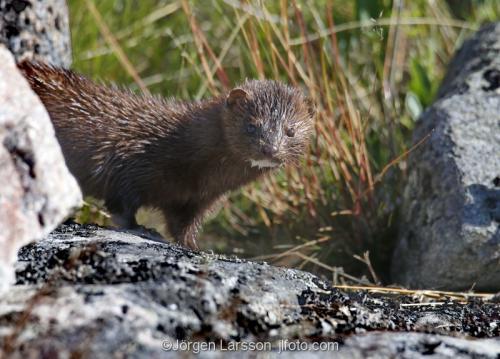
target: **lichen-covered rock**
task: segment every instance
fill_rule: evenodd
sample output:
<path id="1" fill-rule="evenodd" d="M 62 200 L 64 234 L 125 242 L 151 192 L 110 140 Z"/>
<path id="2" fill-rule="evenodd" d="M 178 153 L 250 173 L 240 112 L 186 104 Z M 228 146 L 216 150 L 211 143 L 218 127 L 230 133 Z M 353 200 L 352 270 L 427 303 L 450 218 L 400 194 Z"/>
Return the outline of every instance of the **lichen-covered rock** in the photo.
<path id="1" fill-rule="evenodd" d="M 14 55 L 17 61 L 25 59 L 34 59 L 68 68 L 71 63 L 71 51 L 68 12 L 65 0 L 0 0 L 0 43 L 5 44 Z"/>
<path id="2" fill-rule="evenodd" d="M 371 333 L 352 337 L 345 341 L 345 347 L 340 348 L 339 356 L 335 355 L 335 357 L 343 358 L 358 359 L 370 358 L 374 359 L 397 358 L 406 358 L 410 359 L 427 358 L 446 358 L 461 359 L 476 358 L 493 359 L 498 358 L 500 351 L 500 342 L 494 339 L 484 340 L 472 340 L 420 333 L 383 333 Z"/>
<path id="3" fill-rule="evenodd" d="M 197 253 L 176 245 L 146 240 L 129 233 L 67 223 L 45 238 L 20 249 L 17 267 L 17 282 L 0 301 L 0 347 L 14 358 L 39 357 L 46 353 L 57 353 L 59 358 L 80 357 L 104 358 L 125 356 L 134 358 L 151 357 L 176 357 L 178 352 L 164 350 L 166 345 L 201 342 L 215 343 L 217 349 L 226 348 L 232 343 L 270 343 L 275 351 L 286 341 L 299 341 L 306 344 L 337 341 L 346 354 L 342 357 L 363 357 L 362 353 L 375 351 L 377 337 L 366 336 L 373 349 L 364 344 L 364 339 L 345 339 L 359 334 L 375 331 L 419 331 L 436 334 L 432 336 L 409 337 L 406 345 L 403 336 L 382 336 L 377 351 L 388 354 L 400 347 L 414 354 L 434 348 L 441 335 L 453 332 L 462 353 L 483 353 L 489 340 L 477 340 L 475 345 L 463 337 L 494 337 L 500 334 L 500 305 L 472 301 L 466 304 L 449 301 L 436 306 L 418 302 L 416 298 L 401 296 L 394 299 L 360 292 L 347 294 L 340 292 L 310 273 L 206 253 Z M 439 350 L 445 351 L 451 344 L 443 344 Z"/>
<path id="4" fill-rule="evenodd" d="M 418 141 L 431 133 L 428 140 L 410 156 L 408 184 L 405 191 L 400 238 L 393 258 L 392 271 L 394 281 L 408 286 L 423 288 L 452 289 L 500 290 L 500 61 L 500 23 L 485 26 L 459 50 L 451 64 L 437 100 L 421 117 L 415 129 L 414 140 Z"/>
<path id="5" fill-rule="evenodd" d="M 18 72 L 12 56 L 6 48 L 0 45 L 0 115 L 0 291 L 12 281 L 13 273 L 12 265 L 16 260 L 17 249 L 33 240 L 42 238 L 57 226 L 81 201 L 81 193 L 76 181 L 67 168 L 47 112 L 36 95 L 32 91 L 22 75 Z"/>

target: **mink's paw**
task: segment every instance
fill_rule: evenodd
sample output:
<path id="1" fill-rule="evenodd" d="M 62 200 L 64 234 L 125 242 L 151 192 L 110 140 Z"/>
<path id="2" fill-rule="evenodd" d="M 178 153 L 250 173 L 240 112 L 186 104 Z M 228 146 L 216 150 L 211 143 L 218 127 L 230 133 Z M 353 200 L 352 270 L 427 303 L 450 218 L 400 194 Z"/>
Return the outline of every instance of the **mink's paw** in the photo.
<path id="1" fill-rule="evenodd" d="M 191 237 L 190 238 L 186 238 L 182 241 L 182 245 L 192 250 L 198 251 L 199 249 L 199 247 L 195 238 Z"/>

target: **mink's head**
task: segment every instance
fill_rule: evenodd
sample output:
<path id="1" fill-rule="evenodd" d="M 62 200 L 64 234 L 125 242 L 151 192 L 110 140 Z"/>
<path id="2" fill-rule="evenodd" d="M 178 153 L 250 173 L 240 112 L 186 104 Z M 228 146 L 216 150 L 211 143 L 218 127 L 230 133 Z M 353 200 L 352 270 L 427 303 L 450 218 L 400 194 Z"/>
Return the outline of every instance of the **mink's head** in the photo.
<path id="1" fill-rule="evenodd" d="M 262 167 L 276 167 L 282 164 L 296 163 L 305 150 L 308 143 L 313 122 L 311 105 L 301 92 L 297 89 L 275 81 L 263 80 L 250 80 L 231 90 L 226 99 L 223 119 L 224 123 L 225 138 L 232 152 L 241 157 L 252 166 Z"/>

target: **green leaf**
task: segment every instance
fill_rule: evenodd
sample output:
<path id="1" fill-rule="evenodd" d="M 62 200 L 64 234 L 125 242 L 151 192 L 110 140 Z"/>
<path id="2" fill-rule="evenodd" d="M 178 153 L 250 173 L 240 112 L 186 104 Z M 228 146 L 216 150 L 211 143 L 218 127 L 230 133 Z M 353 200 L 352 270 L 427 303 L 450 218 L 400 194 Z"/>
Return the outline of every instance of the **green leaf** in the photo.
<path id="1" fill-rule="evenodd" d="M 409 91 L 406 95 L 405 101 L 405 105 L 408 112 L 413 120 L 416 121 L 422 112 L 423 111 L 423 107 L 417 95 L 416 96 L 413 92 Z"/>
<path id="2" fill-rule="evenodd" d="M 427 106 L 431 103 L 433 96 L 433 87 L 429 77 L 428 72 L 422 64 L 416 59 L 412 59 L 410 66 L 410 74 L 411 78 L 410 83 L 410 90 L 418 97 L 419 101 L 423 106 Z"/>

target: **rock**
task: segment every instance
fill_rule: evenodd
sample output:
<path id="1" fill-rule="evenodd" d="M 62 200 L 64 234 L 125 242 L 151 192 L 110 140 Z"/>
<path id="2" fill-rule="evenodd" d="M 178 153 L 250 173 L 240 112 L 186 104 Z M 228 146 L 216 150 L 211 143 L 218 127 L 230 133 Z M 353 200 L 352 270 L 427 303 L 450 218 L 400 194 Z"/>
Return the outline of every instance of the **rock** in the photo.
<path id="1" fill-rule="evenodd" d="M 421 117 L 415 128 L 414 143 L 432 133 L 428 140 L 417 150 L 410 154 L 408 183 L 405 190 L 400 237 L 393 257 L 392 270 L 393 280 L 409 287 L 460 290 L 500 290 L 500 50 L 500 22 L 484 27 L 459 50 L 451 64 L 436 101 Z"/>
<path id="2" fill-rule="evenodd" d="M 81 194 L 76 181 L 66 168 L 63 156 L 47 113 L 37 96 L 32 92 L 27 82 L 17 70 L 13 58 L 7 49 L 0 45 L 0 115 L 0 291 L 10 282 L 13 276 L 12 266 L 16 259 L 17 250 L 30 241 L 41 238 L 55 228 L 81 201 Z"/>
<path id="3" fill-rule="evenodd" d="M 384 333 L 371 333 L 352 337 L 345 341 L 345 347 L 341 347 L 339 358 L 365 359 L 364 358 L 382 359 L 387 358 L 409 358 L 413 359 L 422 358 L 452 358 L 457 359 L 480 358 L 489 358 L 493 359 L 497 358 L 500 351 L 500 341 L 491 339 L 487 340 L 474 340 L 419 333 Z"/>
<path id="4" fill-rule="evenodd" d="M 240 343 L 268 343 L 276 350 L 287 340 L 308 344 L 337 341 L 346 351 L 345 358 L 370 351 L 362 338 L 357 339 L 352 336 L 379 330 L 390 331 L 426 331 L 429 335 L 408 337 L 408 344 L 404 344 L 404 333 L 399 336 L 382 335 L 381 344 L 395 343 L 388 349 L 378 346 L 380 354 L 405 346 L 410 354 L 428 350 L 427 342 L 451 332 L 458 337 L 456 344 L 444 344 L 439 348 L 461 348 L 462 353 L 484 353 L 487 340 L 470 341 L 469 337 L 494 337 L 500 334 L 500 305 L 472 301 L 466 304 L 449 301 L 440 305 L 402 305 L 418 303 L 416 298 L 400 296 L 394 299 L 360 292 L 342 293 L 310 273 L 206 253 L 197 253 L 173 244 L 150 241 L 125 232 L 118 232 L 87 225 L 67 224 L 60 227 L 45 239 L 25 246 L 20 250 L 17 265 L 17 284 L 0 301 L 0 348 L 13 357 L 37 357 L 57 352 L 60 358 L 82 356 L 95 358 L 125 355 L 132 357 L 173 357 L 179 353 L 164 351 L 163 346 L 199 343 L 215 343 L 219 349 Z M 367 336 L 373 347 L 378 337 Z M 453 343 L 453 338 L 444 338 L 442 343 Z M 321 356 L 322 352 L 310 352 Z"/>
<path id="5" fill-rule="evenodd" d="M 24 59 L 35 59 L 68 68 L 71 63 L 71 51 L 68 12 L 65 0 L 0 0 L 0 43 L 5 44 L 14 55 L 17 61 Z"/>

